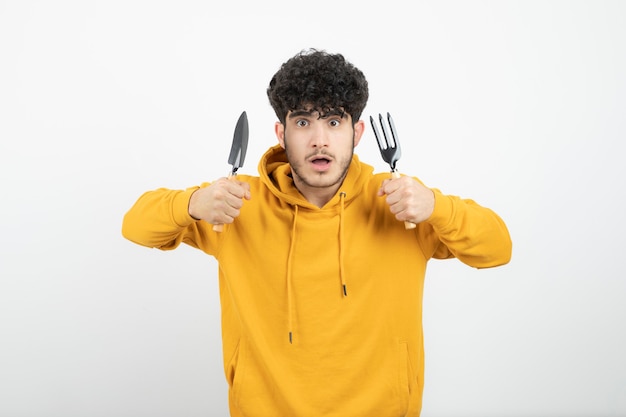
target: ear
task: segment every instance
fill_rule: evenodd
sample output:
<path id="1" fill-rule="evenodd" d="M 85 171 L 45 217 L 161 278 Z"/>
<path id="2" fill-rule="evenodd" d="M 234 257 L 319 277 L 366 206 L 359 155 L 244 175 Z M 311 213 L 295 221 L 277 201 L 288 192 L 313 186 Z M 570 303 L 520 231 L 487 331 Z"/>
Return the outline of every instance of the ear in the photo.
<path id="1" fill-rule="evenodd" d="M 364 133 L 365 129 L 365 122 L 362 120 L 360 120 L 355 123 L 354 128 L 354 147 L 356 147 L 359 143 Z"/>
<path id="2" fill-rule="evenodd" d="M 285 147 L 284 136 L 285 138 L 285 130 L 284 125 L 280 122 L 276 122 L 275 125 L 275 134 L 281 147 L 284 149 Z"/>

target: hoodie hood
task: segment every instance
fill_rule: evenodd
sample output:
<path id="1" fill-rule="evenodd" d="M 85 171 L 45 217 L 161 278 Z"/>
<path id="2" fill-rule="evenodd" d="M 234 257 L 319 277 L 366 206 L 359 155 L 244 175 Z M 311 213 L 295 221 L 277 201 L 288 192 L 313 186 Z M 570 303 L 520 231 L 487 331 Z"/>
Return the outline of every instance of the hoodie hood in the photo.
<path id="1" fill-rule="evenodd" d="M 264 154 L 259 163 L 258 170 L 262 181 L 274 195 L 282 201 L 290 205 L 310 209 L 320 209 L 313 204 L 308 202 L 295 186 L 291 173 L 291 168 L 288 162 L 285 150 L 279 145 L 275 145 Z M 335 195 L 322 209 L 330 207 L 336 207 L 340 202 L 340 198 L 344 197 L 344 203 L 347 205 L 361 192 L 368 177 L 372 175 L 373 171 L 373 167 L 361 162 L 355 153 L 345 179 Z"/>

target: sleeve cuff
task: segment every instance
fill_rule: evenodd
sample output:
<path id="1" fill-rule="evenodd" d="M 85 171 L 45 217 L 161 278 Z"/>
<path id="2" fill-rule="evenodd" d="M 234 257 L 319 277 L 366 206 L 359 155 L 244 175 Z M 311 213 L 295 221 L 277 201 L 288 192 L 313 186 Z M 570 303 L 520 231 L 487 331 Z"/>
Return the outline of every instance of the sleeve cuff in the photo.
<path id="1" fill-rule="evenodd" d="M 446 227 L 452 217 L 454 208 L 452 200 L 448 197 L 444 195 L 439 191 L 435 189 L 433 189 L 435 200 L 434 210 L 431 215 L 427 221 L 434 227 L 441 229 Z"/>
<path id="2" fill-rule="evenodd" d="M 177 194 L 174 198 L 172 204 L 172 214 L 174 222 L 181 227 L 185 227 L 199 220 L 192 217 L 189 213 L 189 203 L 191 196 L 199 187 L 191 187 Z"/>

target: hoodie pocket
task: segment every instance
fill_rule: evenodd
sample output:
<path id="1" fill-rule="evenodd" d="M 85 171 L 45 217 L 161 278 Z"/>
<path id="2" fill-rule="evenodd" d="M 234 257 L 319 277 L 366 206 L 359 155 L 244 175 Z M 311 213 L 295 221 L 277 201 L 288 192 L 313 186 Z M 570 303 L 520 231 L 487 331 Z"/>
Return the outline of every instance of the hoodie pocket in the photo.
<path id="1" fill-rule="evenodd" d="M 227 366 L 225 370 L 227 382 L 231 388 L 233 385 L 235 374 L 237 368 L 237 364 L 239 347 L 239 342 L 236 346 L 234 351 L 229 362 L 228 362 Z"/>
<path id="2" fill-rule="evenodd" d="M 232 392 L 233 398 L 237 399 L 239 398 L 242 382 L 243 377 L 245 372 L 244 360 L 244 356 L 243 340 L 240 340 L 235 350 L 231 359 L 228 367 L 227 380 L 230 386 Z"/>
<path id="3" fill-rule="evenodd" d="M 410 395 L 410 375 L 411 369 L 409 359 L 408 346 L 408 342 L 401 340 L 398 346 L 398 365 L 399 363 L 398 370 L 399 391 L 401 400 L 408 403 Z"/>

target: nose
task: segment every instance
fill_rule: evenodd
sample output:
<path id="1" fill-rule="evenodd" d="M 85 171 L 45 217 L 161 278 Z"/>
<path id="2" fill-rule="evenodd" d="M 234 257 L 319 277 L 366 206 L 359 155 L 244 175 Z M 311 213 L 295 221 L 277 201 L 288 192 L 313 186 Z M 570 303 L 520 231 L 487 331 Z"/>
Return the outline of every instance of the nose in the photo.
<path id="1" fill-rule="evenodd" d="M 329 138 L 328 133 L 325 128 L 325 123 L 316 123 L 315 128 L 311 130 L 311 141 L 312 147 L 317 148 L 327 147 L 329 143 Z"/>

